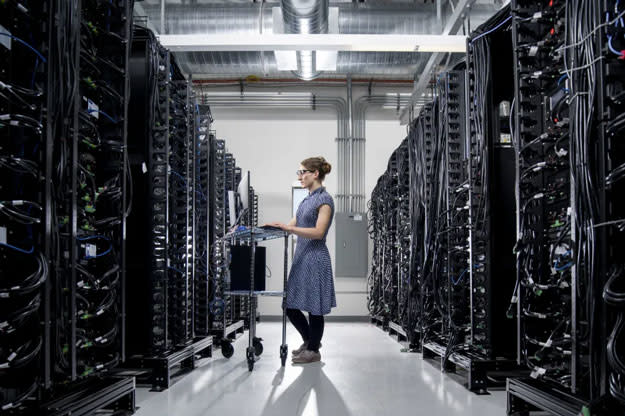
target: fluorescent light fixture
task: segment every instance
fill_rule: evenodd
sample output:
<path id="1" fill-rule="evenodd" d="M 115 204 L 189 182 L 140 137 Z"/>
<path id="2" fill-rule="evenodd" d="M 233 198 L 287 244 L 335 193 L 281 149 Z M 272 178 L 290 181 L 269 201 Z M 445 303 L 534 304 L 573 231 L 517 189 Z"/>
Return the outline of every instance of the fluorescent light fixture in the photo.
<path id="1" fill-rule="evenodd" d="M 247 98 L 272 96 L 281 97 L 312 98 L 313 93 L 309 92 L 259 92 L 247 91 L 242 94 L 238 92 L 231 92 L 217 91 L 213 92 L 205 94 L 201 94 L 204 96 L 217 98 L 224 97 L 236 97 Z"/>
<path id="2" fill-rule="evenodd" d="M 297 62 L 296 51 L 290 51 L 276 50 L 274 52 L 278 69 L 281 71 L 292 71 L 297 70 Z"/>
<path id="3" fill-rule="evenodd" d="M 337 63 L 338 51 L 316 51 L 316 66 L 317 70 L 324 71 L 336 71 Z"/>

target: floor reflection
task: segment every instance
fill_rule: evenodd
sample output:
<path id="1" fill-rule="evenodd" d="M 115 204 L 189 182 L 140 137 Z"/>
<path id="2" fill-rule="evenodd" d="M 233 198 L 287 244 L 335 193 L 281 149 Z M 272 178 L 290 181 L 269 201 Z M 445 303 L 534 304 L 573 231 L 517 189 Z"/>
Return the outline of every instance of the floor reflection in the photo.
<path id="1" fill-rule="evenodd" d="M 272 389 L 261 414 L 263 416 L 301 416 L 306 415 L 317 416 L 352 416 L 341 395 L 332 382 L 323 371 L 323 362 L 316 363 L 303 365 L 299 375 L 283 392 L 276 396 L 284 376 L 284 367 L 278 370 L 272 382 Z M 309 403 L 312 395 L 317 401 Z"/>

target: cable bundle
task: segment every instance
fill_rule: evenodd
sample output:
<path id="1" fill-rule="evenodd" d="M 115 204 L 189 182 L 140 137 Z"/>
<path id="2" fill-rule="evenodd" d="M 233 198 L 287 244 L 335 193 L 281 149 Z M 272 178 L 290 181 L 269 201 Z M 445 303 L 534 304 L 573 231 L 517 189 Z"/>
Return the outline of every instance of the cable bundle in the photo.
<path id="1" fill-rule="evenodd" d="M 592 230 L 586 229 L 589 234 L 596 234 L 599 242 L 603 236 L 608 241 L 610 266 L 606 273 L 606 281 L 603 287 L 597 288 L 613 317 L 608 328 L 609 333 L 606 348 L 608 367 L 608 388 L 611 396 L 625 407 L 625 349 L 623 345 L 625 334 L 625 265 L 620 255 L 625 247 L 625 207 L 622 196 L 625 189 L 624 175 L 625 169 L 625 150 L 622 144 L 622 138 L 625 131 L 625 61 L 625 3 L 621 0 L 607 1 L 607 9 L 593 22 L 604 25 L 602 36 L 603 51 L 587 48 L 588 52 L 578 66 L 585 66 L 603 56 L 604 94 L 596 93 L 599 99 L 603 94 L 606 98 L 594 114 L 606 114 L 606 123 L 599 126 L 599 137 L 603 137 L 607 151 L 605 157 L 606 166 L 603 179 L 592 175 L 593 185 L 605 183 L 607 211 L 604 223 L 594 223 Z M 594 90 L 596 83 L 591 86 L 590 82 L 597 77 L 591 66 L 584 70 L 576 71 L 575 78 L 579 83 L 579 87 Z M 585 41 L 585 37 L 597 29 L 587 22 L 578 30 L 576 42 Z M 592 109 L 585 107 L 587 114 Z"/>
<path id="2" fill-rule="evenodd" d="M 209 155 L 210 138 L 209 134 L 212 120 L 209 106 L 196 105 L 194 113 L 195 118 L 194 147 L 196 155 L 195 165 L 195 187 L 194 202 L 195 229 L 199 231 L 195 236 L 195 297 L 194 301 L 195 331 L 196 335 L 208 335 L 210 330 L 209 317 L 210 274 L 209 217 L 210 203 L 208 199 L 209 193 L 209 180 L 210 176 Z"/>
<path id="3" fill-rule="evenodd" d="M 192 271 L 193 263 L 192 226 L 193 180 L 191 176 L 194 156 L 190 128 L 193 122 L 191 117 L 190 88 L 172 55 L 170 55 L 169 112 L 169 207 L 168 224 L 169 230 L 168 263 L 169 285 L 168 297 L 169 309 L 168 320 L 169 336 L 173 345 L 183 345 L 193 338 L 193 278 Z"/>
<path id="4" fill-rule="evenodd" d="M 211 264 L 210 271 L 211 286 L 209 308 L 211 315 L 211 325 L 213 329 L 224 329 L 225 303 L 223 291 L 227 289 L 224 286 L 225 274 L 227 270 L 227 248 L 225 244 L 218 243 L 219 239 L 224 236 L 226 229 L 226 172 L 225 159 L 226 155 L 225 142 L 216 138 L 212 133 L 210 139 L 210 195 L 209 199 L 212 203 L 210 230 L 210 243 L 211 251 L 210 260 Z"/>
<path id="5" fill-rule="evenodd" d="M 68 42 L 63 51 L 67 55 L 60 66 L 59 77 L 62 81 L 71 80 L 58 94 L 62 99 L 59 112 L 58 132 L 61 139 L 55 154 L 57 163 L 55 186 L 58 202 L 55 212 L 56 229 L 59 247 L 57 253 L 58 271 L 55 284 L 57 301 L 56 316 L 56 371 L 61 379 L 72 380 L 107 370 L 117 365 L 122 357 L 121 321 L 123 269 L 123 249 L 124 221 L 131 207 L 126 201 L 126 188 L 129 181 L 129 172 L 126 155 L 125 128 L 127 93 L 126 76 L 130 39 L 128 16 L 131 4 L 127 2 L 107 3 L 85 1 L 78 4 L 61 2 L 59 15 L 65 18 L 57 34 L 58 42 Z"/>
<path id="6" fill-rule="evenodd" d="M 392 322 L 399 323 L 403 321 L 406 312 L 403 288 L 408 280 L 408 255 L 409 246 L 407 242 L 408 219 L 407 212 L 409 198 L 407 178 L 408 163 L 407 140 L 404 140 L 401 146 L 395 150 L 389 159 L 386 172 L 381 176 L 372 194 L 372 198 L 368 205 L 369 232 L 374 244 L 374 256 L 371 273 L 369 277 L 369 310 L 372 315 L 380 318 L 386 323 Z"/>
<path id="7" fill-rule="evenodd" d="M 13 3 L 0 4 L 0 43 L 0 185 L 0 411 L 21 407 L 25 399 L 32 395 L 43 381 L 40 366 L 44 346 L 43 305 L 47 303 L 44 288 L 50 280 L 49 256 L 50 240 L 47 236 L 50 225 L 45 213 L 50 190 L 45 178 L 48 164 L 47 160 L 46 139 L 49 126 L 44 112 L 49 98 L 50 90 L 46 75 L 50 59 L 47 33 L 41 31 L 49 22 L 52 4 L 44 2 L 34 9 L 19 6 Z"/>

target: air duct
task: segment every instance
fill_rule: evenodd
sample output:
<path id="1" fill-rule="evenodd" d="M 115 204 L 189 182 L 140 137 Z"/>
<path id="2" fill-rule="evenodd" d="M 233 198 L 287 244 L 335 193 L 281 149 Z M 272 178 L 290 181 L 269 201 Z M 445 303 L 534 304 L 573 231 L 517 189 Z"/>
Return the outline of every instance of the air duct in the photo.
<path id="1" fill-rule="evenodd" d="M 329 0 L 281 0 L 281 6 L 285 33 L 298 34 L 317 34 L 328 33 Z M 316 51 L 306 50 L 304 51 L 297 51 L 297 70 L 293 73 L 299 78 L 305 80 L 311 80 L 319 76 L 321 72 L 316 69 Z"/>

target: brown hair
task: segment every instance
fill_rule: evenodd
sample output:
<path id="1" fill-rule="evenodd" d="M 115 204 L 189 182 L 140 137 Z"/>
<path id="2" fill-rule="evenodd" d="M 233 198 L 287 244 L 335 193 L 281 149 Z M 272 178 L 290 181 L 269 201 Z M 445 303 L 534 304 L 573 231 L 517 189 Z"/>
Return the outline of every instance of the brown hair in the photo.
<path id="1" fill-rule="evenodd" d="M 326 161 L 324 157 L 318 156 L 320 157 L 314 157 L 308 158 L 302 161 L 301 164 L 303 166 L 307 169 L 313 171 L 319 171 L 319 180 L 322 181 L 324 180 L 326 174 L 330 173 L 332 168 L 330 164 Z"/>

